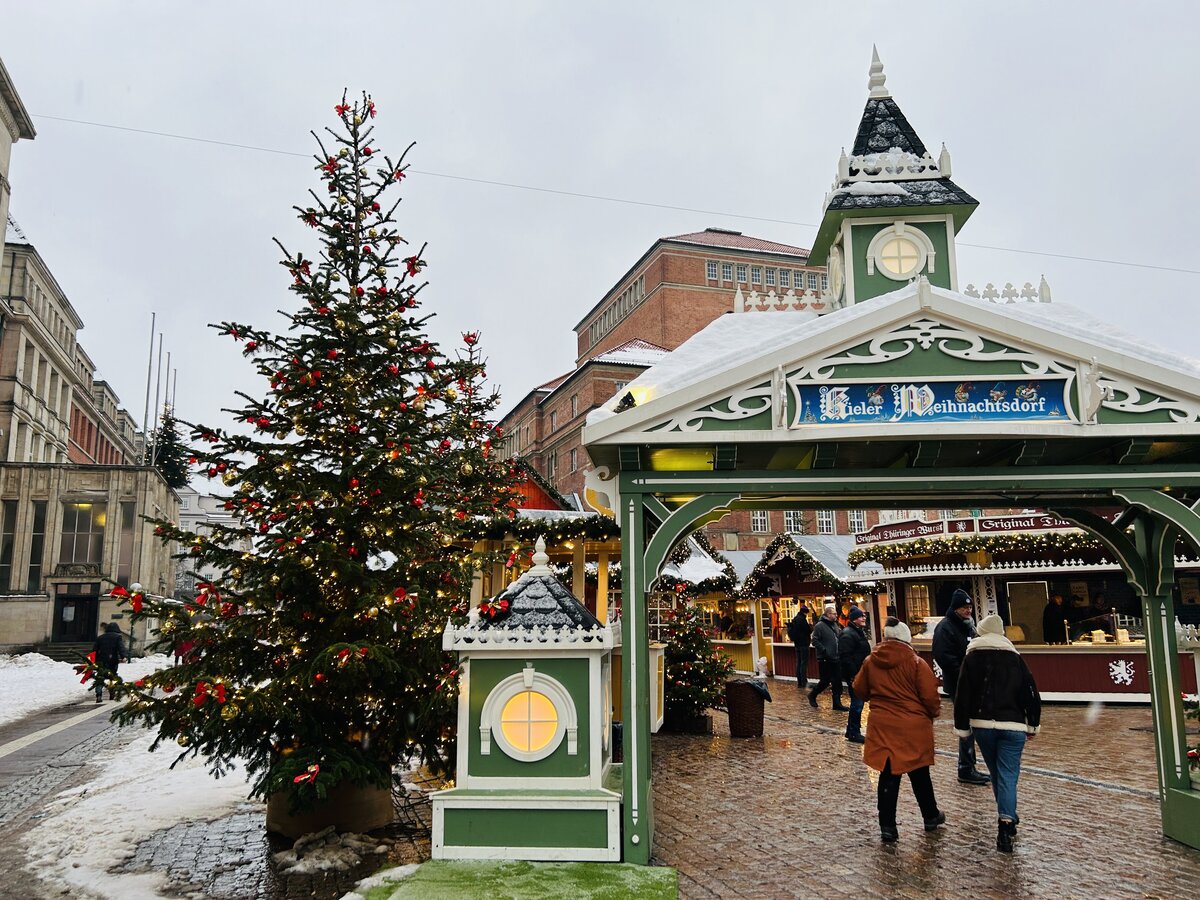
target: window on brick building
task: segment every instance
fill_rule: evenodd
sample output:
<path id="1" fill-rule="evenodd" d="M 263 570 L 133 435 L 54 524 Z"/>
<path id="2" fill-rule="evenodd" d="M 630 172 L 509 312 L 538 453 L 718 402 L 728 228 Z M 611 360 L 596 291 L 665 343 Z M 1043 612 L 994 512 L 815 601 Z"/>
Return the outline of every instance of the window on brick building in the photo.
<path id="1" fill-rule="evenodd" d="M 805 273 L 798 270 L 794 272 L 794 287 L 798 290 L 803 290 L 805 287 Z"/>
<path id="2" fill-rule="evenodd" d="M 866 531 L 866 515 L 865 510 L 850 510 L 848 514 L 848 526 L 851 534 L 858 534 Z"/>
<path id="3" fill-rule="evenodd" d="M 547 456 L 547 460 L 546 464 L 547 468 L 546 473 L 548 478 L 552 479 L 556 477 L 557 461 L 557 451 L 552 451 Z"/>
<path id="4" fill-rule="evenodd" d="M 753 266 L 751 269 L 751 280 L 753 284 L 758 284 L 762 283 L 762 268 L 758 266 Z"/>
<path id="5" fill-rule="evenodd" d="M 792 533 L 800 533 L 803 529 L 803 515 L 802 511 L 794 510 L 790 510 L 784 512 L 784 531 Z"/>
<path id="6" fill-rule="evenodd" d="M 747 266 L 743 264 L 739 264 L 737 267 L 737 281 L 740 283 L 747 283 Z"/>
<path id="7" fill-rule="evenodd" d="M 765 274 L 765 284 L 768 286 L 774 286 L 776 283 L 776 270 L 772 268 L 767 268 Z"/>
<path id="8" fill-rule="evenodd" d="M 551 411 L 550 416 L 550 428 L 553 432 L 557 427 L 557 411 Z"/>
<path id="9" fill-rule="evenodd" d="M 944 520 L 949 520 L 955 518 L 955 510 L 951 509 L 941 509 L 940 512 L 940 518 Z"/>
<path id="10" fill-rule="evenodd" d="M 835 527 L 834 512 L 831 510 L 817 510 L 817 534 L 835 534 Z"/>
<path id="11" fill-rule="evenodd" d="M 733 267 L 731 263 L 722 263 L 721 268 L 721 277 L 722 281 L 732 281 L 733 277 Z"/>
<path id="12" fill-rule="evenodd" d="M 812 272 L 808 272 L 808 289 L 815 291 L 818 289 L 819 280 L 818 273 Z"/>
<path id="13" fill-rule="evenodd" d="M 751 512 L 751 531 L 757 533 L 764 533 L 769 531 L 769 515 L 767 511 L 757 510 Z"/>
<path id="14" fill-rule="evenodd" d="M 711 260 L 706 262 L 706 276 L 708 280 L 717 280 L 718 271 L 717 262 Z"/>
<path id="15" fill-rule="evenodd" d="M 614 384 L 614 391 L 619 392 L 625 388 L 629 383 L 626 381 L 615 381 Z"/>
<path id="16" fill-rule="evenodd" d="M 827 291 L 829 287 L 829 278 L 827 273 L 822 273 L 820 276 L 821 291 Z"/>
<path id="17" fill-rule="evenodd" d="M 790 270 L 779 270 L 779 279 L 780 287 L 785 288 L 790 288 Z"/>
<path id="18" fill-rule="evenodd" d="M 570 465 L 570 471 L 573 472 L 577 469 L 577 448 L 571 448 L 569 453 Z"/>
<path id="19" fill-rule="evenodd" d="M 578 395 L 572 395 L 570 402 L 571 416 L 573 418 L 578 415 Z"/>

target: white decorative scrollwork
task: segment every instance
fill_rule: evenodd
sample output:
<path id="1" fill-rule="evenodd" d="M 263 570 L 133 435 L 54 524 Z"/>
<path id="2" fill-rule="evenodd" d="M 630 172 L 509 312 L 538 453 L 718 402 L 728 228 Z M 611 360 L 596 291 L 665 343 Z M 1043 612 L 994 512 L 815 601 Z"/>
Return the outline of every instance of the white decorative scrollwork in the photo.
<path id="1" fill-rule="evenodd" d="M 1024 375 L 1062 375 L 1071 380 L 1075 377 L 1075 369 L 1039 352 L 1007 346 L 987 350 L 984 338 L 979 334 L 929 319 L 921 319 L 871 339 L 863 351 L 862 345 L 806 363 L 788 376 L 788 381 L 792 386 L 802 381 L 827 379 L 833 376 L 837 366 L 881 364 L 904 358 L 918 348 L 928 350 L 936 345 L 940 353 L 969 362 L 1013 362 L 1019 364 Z"/>
<path id="2" fill-rule="evenodd" d="M 1169 399 L 1153 394 L 1144 397 L 1141 389 L 1127 382 L 1115 380 L 1098 373 L 1098 388 L 1102 397 L 1101 404 L 1103 408 L 1125 413 L 1142 414 L 1159 411 L 1166 411 L 1174 423 L 1184 423 L 1200 421 L 1200 405 L 1194 401 L 1189 402 Z"/>
<path id="3" fill-rule="evenodd" d="M 704 406 L 675 414 L 672 418 L 648 427 L 646 431 L 661 432 L 681 431 L 693 432 L 702 430 L 706 420 L 735 421 L 747 418 L 774 409 L 773 385 L 769 382 L 739 390 L 720 400 L 706 402 Z M 727 409 L 714 408 L 727 405 Z"/>
<path id="4" fill-rule="evenodd" d="M 599 648 L 620 647 L 619 625 L 613 623 L 588 629 L 565 626 L 560 627 L 540 626 L 505 628 L 501 626 L 480 626 L 476 624 L 469 624 L 460 628 L 448 624 L 443 635 L 443 649 L 464 651 L 473 648 L 485 648 L 497 646 L 530 645 L 588 645 Z"/>

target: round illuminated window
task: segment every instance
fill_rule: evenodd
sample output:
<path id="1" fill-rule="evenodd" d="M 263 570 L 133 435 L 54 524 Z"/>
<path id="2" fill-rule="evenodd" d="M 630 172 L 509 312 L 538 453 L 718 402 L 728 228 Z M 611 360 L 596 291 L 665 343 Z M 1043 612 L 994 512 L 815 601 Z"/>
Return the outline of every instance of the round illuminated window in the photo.
<path id="1" fill-rule="evenodd" d="M 500 718 L 501 729 L 507 742 L 515 749 L 523 753 L 537 753 L 547 747 L 556 736 L 558 725 L 558 714 L 553 702 L 546 695 L 530 690 L 517 693 L 503 707 Z"/>
<path id="2" fill-rule="evenodd" d="M 919 270 L 923 255 L 919 247 L 913 242 L 905 238 L 895 237 L 886 241 L 880 250 L 878 257 L 879 267 L 887 274 L 894 278 L 909 278 Z"/>

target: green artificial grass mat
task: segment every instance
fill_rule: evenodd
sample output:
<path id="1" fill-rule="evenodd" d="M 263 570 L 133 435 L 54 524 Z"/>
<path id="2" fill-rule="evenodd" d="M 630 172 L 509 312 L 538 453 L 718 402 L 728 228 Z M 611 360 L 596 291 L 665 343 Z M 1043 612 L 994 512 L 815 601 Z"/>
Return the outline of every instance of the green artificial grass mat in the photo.
<path id="1" fill-rule="evenodd" d="M 398 884 L 382 884 L 366 892 L 366 900 L 520 900 L 623 900 L 634 897 L 640 900 L 677 900 L 677 872 L 672 868 L 610 863 L 498 861 L 441 861 L 428 861 Z M 384 870 L 378 876 L 387 877 Z"/>

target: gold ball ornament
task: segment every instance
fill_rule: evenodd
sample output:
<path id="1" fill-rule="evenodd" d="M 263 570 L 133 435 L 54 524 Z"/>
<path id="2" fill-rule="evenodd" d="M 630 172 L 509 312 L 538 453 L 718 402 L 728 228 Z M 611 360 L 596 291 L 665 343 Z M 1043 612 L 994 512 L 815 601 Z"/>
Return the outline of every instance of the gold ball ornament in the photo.
<path id="1" fill-rule="evenodd" d="M 310 556 L 304 556 L 301 560 L 301 564 L 303 567 L 311 569 L 315 563 L 314 559 Z"/>
<path id="2" fill-rule="evenodd" d="M 458 396 L 457 390 L 453 388 L 447 388 L 445 392 L 446 398 L 451 401 L 456 400 Z"/>
<path id="3" fill-rule="evenodd" d="M 449 547 L 453 542 L 453 536 L 448 533 L 443 533 L 440 537 L 440 541 L 441 545 L 445 547 Z"/>
<path id="4" fill-rule="evenodd" d="M 223 720 L 228 721 L 234 720 L 239 714 L 239 708 L 234 704 L 226 704 L 221 709 L 220 715 Z"/>
<path id="5" fill-rule="evenodd" d="M 469 462 L 464 462 L 460 468 L 460 472 L 465 476 L 471 475 L 474 471 L 474 466 Z"/>
<path id="6" fill-rule="evenodd" d="M 339 149 L 338 154 L 338 158 L 345 158 L 348 154 L 347 148 L 343 148 Z"/>
<path id="7" fill-rule="evenodd" d="M 187 747 L 190 743 L 190 739 L 188 735 L 184 734 L 180 734 L 176 739 L 179 746 L 183 747 Z"/>

